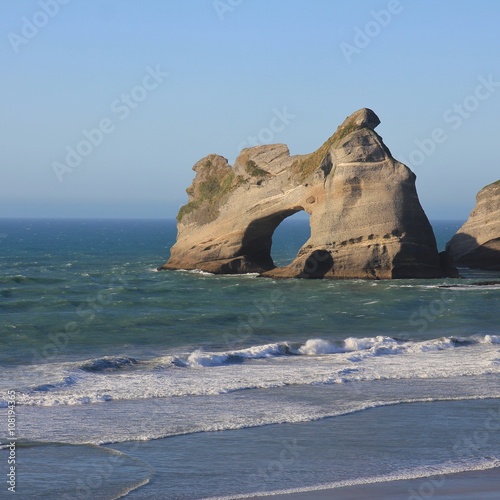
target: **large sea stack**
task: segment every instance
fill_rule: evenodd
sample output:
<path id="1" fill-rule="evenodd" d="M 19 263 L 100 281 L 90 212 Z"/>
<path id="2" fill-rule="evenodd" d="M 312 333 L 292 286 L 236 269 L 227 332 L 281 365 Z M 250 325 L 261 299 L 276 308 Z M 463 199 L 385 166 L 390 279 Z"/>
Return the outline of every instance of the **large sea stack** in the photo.
<path id="1" fill-rule="evenodd" d="M 291 156 L 285 144 L 258 146 L 242 150 L 233 167 L 222 156 L 211 154 L 194 165 L 195 179 L 187 191 L 190 201 L 179 210 L 177 240 L 171 251 L 171 257 L 161 269 L 198 269 L 214 273 L 258 273 L 275 278 L 362 278 L 375 279 L 398 278 L 435 278 L 443 276 L 433 230 L 419 202 L 415 186 L 415 175 L 409 168 L 394 159 L 375 129 L 381 121 L 373 111 L 364 108 L 349 116 L 330 139 L 312 154 Z M 302 210 L 310 214 L 311 237 L 300 250 L 292 263 L 284 268 L 276 268 L 271 256 L 272 234 L 284 219 Z"/>
<path id="2" fill-rule="evenodd" d="M 488 270 L 500 270 L 500 180 L 481 189 L 476 197 L 476 205 L 465 223 L 447 244 L 447 252 L 457 265 Z"/>

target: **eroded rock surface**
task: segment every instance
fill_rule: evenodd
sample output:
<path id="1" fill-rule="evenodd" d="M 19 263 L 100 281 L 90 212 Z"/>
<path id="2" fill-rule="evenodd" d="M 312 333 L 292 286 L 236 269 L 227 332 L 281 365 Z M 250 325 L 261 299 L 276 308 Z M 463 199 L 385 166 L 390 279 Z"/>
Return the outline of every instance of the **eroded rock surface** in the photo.
<path id="1" fill-rule="evenodd" d="M 194 165 L 196 176 L 188 190 L 189 202 L 179 210 L 177 240 L 163 269 L 198 269 L 215 273 L 240 273 L 257 272 L 269 277 L 338 278 L 433 278 L 443 276 L 433 231 L 419 202 L 415 186 L 415 176 L 409 168 L 394 159 L 380 136 L 373 130 L 381 122 L 373 111 L 365 108 L 353 113 L 318 150 L 308 155 L 291 156 L 285 144 L 259 146 L 242 150 L 233 167 L 221 156 L 211 154 Z M 300 250 L 292 264 L 282 268 L 276 268 L 271 257 L 272 236 L 275 229 L 285 218 L 301 210 L 310 213 L 311 237 Z"/>
<path id="2" fill-rule="evenodd" d="M 500 180 L 481 189 L 476 197 L 476 205 L 466 222 L 447 244 L 447 251 L 457 265 L 462 265 L 468 267 L 495 270 L 500 270 Z"/>

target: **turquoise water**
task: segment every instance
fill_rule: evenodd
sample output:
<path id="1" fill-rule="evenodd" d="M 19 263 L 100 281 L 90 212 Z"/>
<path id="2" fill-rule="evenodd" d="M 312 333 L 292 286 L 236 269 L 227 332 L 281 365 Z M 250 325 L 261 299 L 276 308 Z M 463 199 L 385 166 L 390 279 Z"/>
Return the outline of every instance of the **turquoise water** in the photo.
<path id="1" fill-rule="evenodd" d="M 476 282 L 500 278 L 500 274 L 461 270 L 464 279 L 371 281 L 276 281 L 253 276 L 215 276 L 198 272 L 156 272 L 156 268 L 165 262 L 176 235 L 175 221 L 1 220 L 0 225 L 0 322 L 1 332 L 0 419 L 7 420 L 7 391 L 16 390 L 19 445 L 18 492 L 26 497 L 97 498 L 201 498 L 320 485 L 375 477 L 416 477 L 432 470 L 465 470 L 492 466 L 498 458 L 498 444 L 492 436 L 484 446 L 469 446 L 466 455 L 458 456 L 450 442 L 462 432 L 465 439 L 484 427 L 489 411 L 498 412 L 500 361 L 499 286 L 475 286 Z M 306 220 L 285 221 L 274 236 L 273 257 L 278 265 L 290 261 L 309 233 Z M 461 224 L 458 220 L 433 223 L 441 249 Z M 0 472 L 7 471 L 6 447 L 0 450 Z M 295 438 L 302 452 L 292 460 L 293 446 Z M 0 426 L 1 443 L 7 441 L 6 425 Z M 68 465 L 54 474 L 49 471 L 59 463 Z"/>

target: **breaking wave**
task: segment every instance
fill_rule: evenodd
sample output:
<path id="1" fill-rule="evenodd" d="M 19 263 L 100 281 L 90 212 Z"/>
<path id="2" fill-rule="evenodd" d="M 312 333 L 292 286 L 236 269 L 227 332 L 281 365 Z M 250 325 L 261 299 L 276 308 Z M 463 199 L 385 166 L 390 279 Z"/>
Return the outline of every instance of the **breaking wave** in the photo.
<path id="1" fill-rule="evenodd" d="M 77 362 L 34 365 L 32 374 L 14 377 L 24 381 L 24 387 L 18 387 L 18 404 L 43 406 L 85 404 L 115 400 L 140 400 L 155 398 L 218 395 L 249 389 L 266 389 L 293 386 L 343 384 L 384 380 L 448 379 L 456 377 L 500 374 L 500 335 L 477 335 L 465 338 L 446 337 L 418 342 L 399 340 L 386 336 L 359 338 L 350 337 L 340 341 L 330 341 L 322 339 L 310 339 L 303 343 L 283 342 L 252 346 L 242 349 L 213 352 L 198 349 L 188 352 L 142 360 L 127 356 L 108 356 Z"/>

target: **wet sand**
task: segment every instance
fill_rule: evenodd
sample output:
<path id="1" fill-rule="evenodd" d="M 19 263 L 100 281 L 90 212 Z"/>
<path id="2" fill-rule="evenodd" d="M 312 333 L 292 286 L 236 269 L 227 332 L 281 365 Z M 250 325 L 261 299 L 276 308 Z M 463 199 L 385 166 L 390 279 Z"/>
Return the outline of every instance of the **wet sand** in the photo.
<path id="1" fill-rule="evenodd" d="M 336 488 L 298 492 L 282 493 L 259 496 L 245 497 L 250 498 L 268 498 L 274 500 L 358 500 L 362 499 L 379 500 L 424 500 L 428 499 L 437 500 L 498 500 L 500 496 L 500 468 L 486 470 L 474 471 L 423 478 L 366 484 Z"/>

